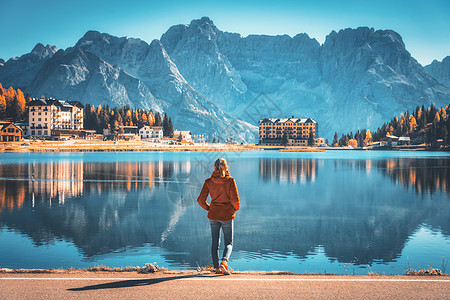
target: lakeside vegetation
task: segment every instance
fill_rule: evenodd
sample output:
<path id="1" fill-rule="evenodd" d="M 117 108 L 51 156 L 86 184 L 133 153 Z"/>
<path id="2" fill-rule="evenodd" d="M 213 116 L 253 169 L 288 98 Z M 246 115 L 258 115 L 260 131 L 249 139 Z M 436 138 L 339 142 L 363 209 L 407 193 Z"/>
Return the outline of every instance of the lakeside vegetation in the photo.
<path id="1" fill-rule="evenodd" d="M 94 105 L 86 104 L 84 110 L 84 128 L 87 130 L 94 130 L 98 133 L 102 133 L 103 129 L 108 129 L 113 133 L 123 133 L 123 126 L 136 126 L 141 129 L 144 126 L 162 126 L 164 136 L 173 137 L 174 130 L 172 120 L 165 112 L 162 117 L 159 112 L 153 113 L 153 110 L 137 109 L 130 108 L 129 106 L 124 106 L 120 108 L 111 108 L 107 105 L 103 108 L 100 104 L 96 109 Z"/>
<path id="2" fill-rule="evenodd" d="M 362 147 L 367 146 L 371 143 L 385 140 L 388 136 L 403 137 L 410 137 L 412 144 L 425 144 L 435 148 L 441 145 L 448 148 L 450 140 L 449 138 L 450 126 L 450 110 L 449 106 L 438 109 L 432 105 L 427 108 L 423 106 L 421 107 L 417 106 L 415 110 L 411 113 L 407 111 L 385 123 L 372 134 L 368 129 L 359 130 L 354 134 L 351 132 L 343 135 L 339 138 L 337 132 L 335 132 L 333 141 L 331 145 L 335 147 L 340 146 Z"/>
<path id="3" fill-rule="evenodd" d="M 173 137 L 173 133 L 174 129 L 171 117 L 165 113 L 162 115 L 158 112 L 153 113 L 153 110 L 135 109 L 125 106 L 118 108 L 107 105 L 103 107 L 100 105 L 96 107 L 87 103 L 84 108 L 84 129 L 89 130 L 94 130 L 98 133 L 103 133 L 103 129 L 108 129 L 112 134 L 123 133 L 123 126 L 136 126 L 140 128 L 146 125 L 151 126 L 162 126 L 164 136 Z M 24 95 L 20 89 L 15 90 L 11 85 L 7 90 L 0 84 L 0 120 L 8 120 L 12 122 L 28 123 L 28 104 L 32 99 L 28 94 Z"/>
<path id="4" fill-rule="evenodd" d="M 426 108 L 423 104 L 422 107 L 417 106 L 415 110 L 411 113 L 407 111 L 385 123 L 373 133 L 368 129 L 364 129 L 353 132 L 342 134 L 340 138 L 336 131 L 331 146 L 336 147 L 366 147 L 375 142 L 386 140 L 390 137 L 409 137 L 413 145 L 423 144 L 432 148 L 437 148 L 441 147 L 448 148 L 450 143 L 450 110 L 449 106 L 437 108 L 432 105 Z M 172 118 L 165 113 L 155 112 L 151 109 L 136 109 L 125 106 L 119 108 L 100 105 L 96 107 L 90 104 L 86 104 L 84 110 L 84 130 L 94 130 L 101 135 L 106 128 L 112 134 L 122 134 L 125 126 L 136 126 L 140 129 L 144 126 L 162 126 L 164 136 L 173 138 L 174 130 Z M 28 104 L 32 99 L 28 94 L 24 95 L 20 88 L 16 90 L 12 87 L 5 89 L 0 82 L 0 120 L 7 120 L 13 122 L 28 123 Z M 313 146 L 314 140 L 312 134 L 308 140 L 308 145 Z M 293 149 L 284 151 L 306 151 L 301 148 Z M 286 144 L 287 137 L 283 136 L 283 144 Z M 211 142 L 216 143 L 215 139 Z M 329 144 L 327 139 L 326 144 Z"/>

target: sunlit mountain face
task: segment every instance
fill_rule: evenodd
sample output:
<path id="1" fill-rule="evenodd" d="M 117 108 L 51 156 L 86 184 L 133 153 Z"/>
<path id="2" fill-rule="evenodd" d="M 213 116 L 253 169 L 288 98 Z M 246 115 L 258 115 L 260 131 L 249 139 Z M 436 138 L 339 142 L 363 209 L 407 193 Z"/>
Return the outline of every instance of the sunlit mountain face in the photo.
<path id="1" fill-rule="evenodd" d="M 239 34 L 220 31 L 209 18 L 203 18 L 184 25 L 172 26 L 157 40 L 147 43 L 139 39 L 115 36 L 90 30 L 72 47 L 57 52 L 53 46 L 37 45 L 31 53 L 5 63 L 0 69 L 0 83 L 20 88 L 34 97 L 44 96 L 68 100 L 75 100 L 94 105 L 128 106 L 166 112 L 173 118 L 175 128 L 222 139 L 231 137 L 236 141 L 257 141 L 257 120 L 269 117 L 311 117 L 319 123 L 319 136 L 331 140 L 335 131 L 340 133 L 360 130 L 366 128 L 372 131 L 393 117 L 422 105 L 442 107 L 450 104 L 450 88 L 448 84 L 448 61 L 425 68 L 416 61 L 406 49 L 401 36 L 392 30 L 376 30 L 365 27 L 330 32 L 322 45 L 305 33 L 289 36 L 250 35 L 245 38 Z"/>

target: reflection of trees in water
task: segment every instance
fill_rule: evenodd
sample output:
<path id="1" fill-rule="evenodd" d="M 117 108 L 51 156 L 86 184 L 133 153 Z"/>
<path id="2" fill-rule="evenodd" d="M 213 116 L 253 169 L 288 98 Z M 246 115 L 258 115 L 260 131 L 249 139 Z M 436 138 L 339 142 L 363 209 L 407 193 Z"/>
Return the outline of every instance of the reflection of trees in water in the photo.
<path id="1" fill-rule="evenodd" d="M 25 200 L 25 189 L 24 185 L 19 182 L 12 181 L 8 181 L 0 180 L 0 213 L 5 209 L 9 210 L 9 211 L 13 209 L 22 207 Z"/>
<path id="2" fill-rule="evenodd" d="M 419 158 L 393 158 L 384 160 L 335 160 L 335 168 L 342 166 L 350 167 L 365 170 L 368 174 L 373 168 L 385 176 L 391 178 L 392 182 L 407 188 L 411 187 L 416 193 L 422 194 L 427 193 L 432 194 L 438 191 L 450 194 L 450 159 L 440 158 L 433 159 Z"/>
<path id="3" fill-rule="evenodd" d="M 432 194 L 438 191 L 450 193 L 450 186 L 449 182 L 450 178 L 450 159 L 420 159 L 410 158 L 406 159 L 400 158 L 376 161 L 376 165 L 383 175 L 389 176 L 395 184 L 399 184 L 405 187 L 411 187 L 418 193 L 422 194 L 426 192 Z"/>
<path id="4" fill-rule="evenodd" d="M 317 161 L 312 159 L 278 159 L 274 158 L 270 159 L 265 158 L 261 158 L 259 161 L 259 178 L 265 181 L 288 182 L 290 183 L 305 182 L 315 181 L 317 174 Z"/>

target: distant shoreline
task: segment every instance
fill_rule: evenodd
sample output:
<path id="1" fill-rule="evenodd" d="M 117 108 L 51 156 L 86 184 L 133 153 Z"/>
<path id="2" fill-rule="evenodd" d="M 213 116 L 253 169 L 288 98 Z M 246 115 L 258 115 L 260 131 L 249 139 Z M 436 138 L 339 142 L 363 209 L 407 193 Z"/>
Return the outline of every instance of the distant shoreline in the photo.
<path id="1" fill-rule="evenodd" d="M 217 152 L 242 151 L 280 150 L 292 152 L 312 152 L 325 151 L 314 147 L 285 147 L 263 146 L 252 144 L 230 144 L 208 143 L 195 144 L 183 143 L 180 145 L 171 145 L 138 140 L 128 141 L 103 141 L 77 140 L 59 141 L 44 141 L 40 140 L 32 141 L 12 142 L 0 143 L 0 152 L 22 152 L 26 153 L 53 152 Z"/>
<path id="2" fill-rule="evenodd" d="M 259 151 L 264 150 L 268 151 L 291 152 L 324 152 L 328 150 L 363 151 L 367 150 L 372 151 L 386 150 L 391 151 L 449 151 L 449 149 L 432 149 L 428 148 L 424 145 L 404 146 L 396 146 L 388 148 L 383 147 L 370 149 L 364 148 L 330 147 L 280 146 L 264 146 L 253 144 L 224 144 L 214 143 L 196 144 L 184 143 L 180 145 L 171 145 L 138 140 L 132 141 L 103 141 L 81 140 L 58 141 L 44 141 L 40 140 L 32 141 L 10 142 L 0 143 L 0 152 L 7 153 L 38 153 L 43 152 L 47 153 L 58 152 L 208 152 Z"/>

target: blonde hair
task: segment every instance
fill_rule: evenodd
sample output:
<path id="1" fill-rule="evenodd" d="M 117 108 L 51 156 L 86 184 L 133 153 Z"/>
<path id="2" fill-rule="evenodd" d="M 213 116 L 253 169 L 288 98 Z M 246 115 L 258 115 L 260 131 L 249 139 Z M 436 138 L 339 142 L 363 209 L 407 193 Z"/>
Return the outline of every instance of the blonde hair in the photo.
<path id="1" fill-rule="evenodd" d="M 215 166 L 215 170 L 219 171 L 221 177 L 225 177 L 226 173 L 225 173 L 228 169 L 227 163 L 225 159 L 221 158 L 219 158 L 215 161 L 214 168 Z"/>

